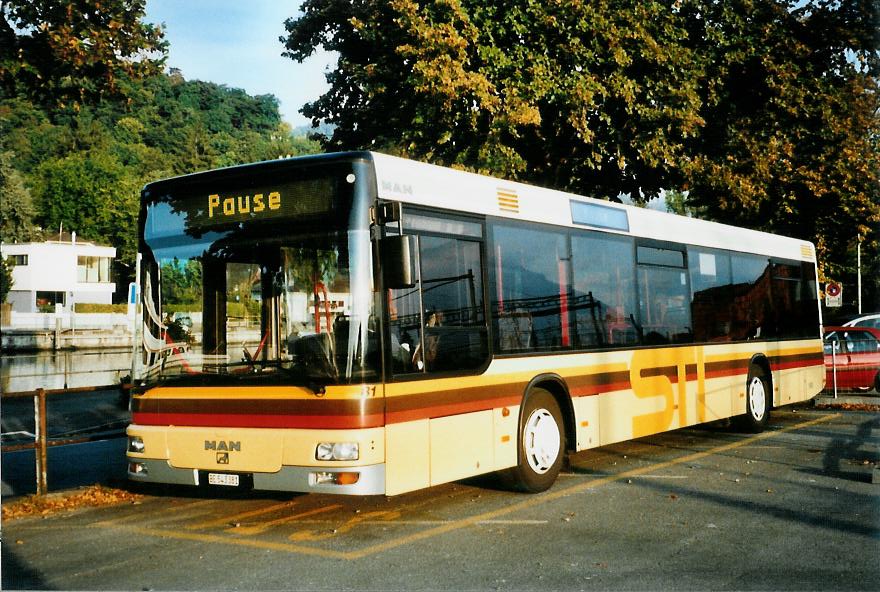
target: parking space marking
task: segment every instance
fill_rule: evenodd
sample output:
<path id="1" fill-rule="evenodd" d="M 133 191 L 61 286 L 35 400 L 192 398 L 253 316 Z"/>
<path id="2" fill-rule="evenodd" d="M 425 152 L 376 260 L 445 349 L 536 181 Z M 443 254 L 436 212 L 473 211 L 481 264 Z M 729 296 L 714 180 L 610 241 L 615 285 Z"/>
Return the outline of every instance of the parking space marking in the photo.
<path id="1" fill-rule="evenodd" d="M 91 526 L 124 531 L 128 533 L 167 539 L 185 540 L 204 543 L 250 547 L 265 550 L 271 550 L 336 559 L 350 559 L 349 554 L 344 552 L 329 550 L 303 545 L 299 545 L 256 539 L 240 538 L 221 535 L 212 535 L 201 533 L 141 527 L 128 524 L 118 524 L 111 520 L 96 523 Z"/>
<path id="2" fill-rule="evenodd" d="M 270 513 L 280 510 L 291 508 L 298 503 L 298 499 L 286 502 L 232 515 L 186 526 L 185 528 L 189 530 L 202 530 L 214 527 L 225 526 L 245 519 Z"/>
<path id="3" fill-rule="evenodd" d="M 374 519 L 380 519 L 384 521 L 391 521 L 401 516 L 400 511 L 394 510 L 380 510 L 356 515 L 334 529 L 317 531 L 312 530 L 298 531 L 288 536 L 289 540 L 296 542 L 301 542 L 310 541 L 314 542 L 326 540 L 334 537 L 339 534 L 343 534 L 350 531 L 356 526 L 367 521 L 371 521 Z"/>
<path id="4" fill-rule="evenodd" d="M 234 521 L 236 517 L 206 522 L 188 527 L 189 531 L 149 528 L 117 520 L 111 520 L 94 523 L 93 527 L 114 529 L 136 534 L 206 543 L 250 547 L 337 559 L 357 560 L 399 547 L 472 526 L 500 522 L 505 516 L 559 499 L 584 492 L 601 486 L 636 477 L 644 477 L 661 470 L 764 441 L 786 433 L 803 429 L 838 418 L 841 414 L 831 414 L 759 434 L 741 440 L 658 463 L 654 463 L 615 474 L 597 478 L 568 487 L 561 487 L 500 508 L 475 515 L 442 523 L 422 531 L 398 537 L 353 551 L 339 551 L 301 544 L 295 533 L 289 536 L 290 543 L 284 543 L 244 537 L 198 533 L 190 531 L 211 526 L 218 526 Z M 327 534 L 334 535 L 349 531 L 359 524 L 378 522 L 388 524 L 395 524 L 400 515 L 400 509 L 365 513 L 349 520 L 333 532 L 316 533 L 312 531 L 303 531 L 302 539 L 309 541 L 326 540 Z M 293 501 L 236 515 L 240 518 L 264 514 L 294 505 Z M 402 525 L 408 521 L 398 521 Z"/>
<path id="5" fill-rule="evenodd" d="M 275 526 L 291 522 L 297 521 L 303 518 L 326 512 L 335 510 L 344 507 L 340 504 L 333 505 L 316 508 L 311 510 L 288 516 L 283 516 L 279 518 L 265 522 L 260 522 L 251 526 L 237 526 L 227 529 L 226 532 L 232 533 L 238 535 L 252 535 L 259 534 Z"/>

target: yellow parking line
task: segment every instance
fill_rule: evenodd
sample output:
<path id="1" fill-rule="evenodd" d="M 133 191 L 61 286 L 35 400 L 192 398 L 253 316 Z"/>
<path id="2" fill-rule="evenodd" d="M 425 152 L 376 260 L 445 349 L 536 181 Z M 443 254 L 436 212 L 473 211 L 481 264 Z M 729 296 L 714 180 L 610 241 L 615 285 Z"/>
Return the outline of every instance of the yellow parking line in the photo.
<path id="1" fill-rule="evenodd" d="M 775 437 L 781 434 L 806 428 L 837 418 L 840 414 L 832 414 L 769 432 L 765 432 L 739 441 L 656 464 L 652 464 L 564 488 L 560 488 L 532 496 L 525 500 L 505 507 L 439 525 L 414 534 L 404 536 L 355 551 L 346 552 L 323 549 L 310 546 L 253 539 L 141 527 L 111 520 L 95 523 L 93 527 L 111 528 L 137 534 L 184 540 L 242 546 L 330 558 L 352 560 L 359 559 L 398 547 L 431 538 L 467 527 L 494 521 L 504 516 L 542 504 L 608 484 L 681 464 L 687 463 Z M 291 506 L 294 502 L 268 507 L 232 517 L 188 527 L 192 529 L 205 528 L 209 525 L 217 525 Z"/>
<path id="2" fill-rule="evenodd" d="M 782 433 L 804 428 L 836 418 L 839 414 L 826 416 L 770 432 L 765 432 L 747 439 L 657 464 L 652 464 L 615 475 L 602 478 L 570 487 L 546 492 L 510 506 L 460 520 L 369 547 L 347 554 L 346 559 L 358 559 L 404 545 L 443 534 L 502 516 L 610 483 L 679 464 L 691 462 L 709 456 L 737 448 L 759 441 L 774 437 Z"/>
<path id="3" fill-rule="evenodd" d="M 266 550 L 272 550 L 337 559 L 349 559 L 347 553 L 294 544 L 280 543 L 256 539 L 238 538 L 221 535 L 216 535 L 141 527 L 125 524 L 117 524 L 112 521 L 105 521 L 97 523 L 91 526 L 120 530 L 130 533 L 161 538 L 193 541 L 205 543 L 251 547 Z"/>
<path id="4" fill-rule="evenodd" d="M 198 530 L 221 526 L 229 525 L 230 523 L 239 522 L 244 519 L 269 513 L 279 510 L 290 508 L 299 502 L 295 500 L 257 509 L 225 517 L 186 526 L 187 530 Z"/>
<path id="5" fill-rule="evenodd" d="M 266 522 L 258 523 L 252 526 L 238 527 L 229 528 L 225 531 L 239 535 L 250 535 L 259 534 L 277 525 L 295 521 L 305 517 L 310 516 L 344 507 L 340 504 L 333 504 L 335 505 L 326 506 L 307 511 L 289 516 L 285 516 Z"/>

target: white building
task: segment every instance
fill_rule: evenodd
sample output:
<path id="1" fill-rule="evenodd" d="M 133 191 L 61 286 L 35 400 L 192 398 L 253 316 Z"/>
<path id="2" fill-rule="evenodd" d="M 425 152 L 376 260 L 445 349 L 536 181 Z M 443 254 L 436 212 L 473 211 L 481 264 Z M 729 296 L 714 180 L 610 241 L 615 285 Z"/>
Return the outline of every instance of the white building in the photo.
<path id="1" fill-rule="evenodd" d="M 13 284 L 7 298 L 15 312 L 53 312 L 56 304 L 62 304 L 66 309 L 75 303 L 91 303 L 110 304 L 116 288 L 111 275 L 112 262 L 116 255 L 115 247 L 100 246 L 77 239 L 74 232 L 68 239 L 26 243 L 0 244 L 0 256 L 4 257 L 12 269 Z"/>

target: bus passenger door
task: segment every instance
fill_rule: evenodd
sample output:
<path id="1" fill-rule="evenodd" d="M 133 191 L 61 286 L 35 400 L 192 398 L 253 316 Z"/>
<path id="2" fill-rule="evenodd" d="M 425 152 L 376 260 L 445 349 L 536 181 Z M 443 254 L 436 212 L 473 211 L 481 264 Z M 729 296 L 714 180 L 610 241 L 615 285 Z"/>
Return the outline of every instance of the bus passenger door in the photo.
<path id="1" fill-rule="evenodd" d="M 404 231 L 414 238 L 414 287 L 388 290 L 391 368 L 394 377 L 386 403 L 391 424 L 398 409 L 407 408 L 406 416 L 415 421 L 426 419 L 427 438 L 423 441 L 430 468 L 429 477 L 431 485 L 450 481 L 493 470 L 494 464 L 494 412 L 471 403 L 477 385 L 464 385 L 462 376 L 476 373 L 488 362 L 488 338 L 483 289 L 482 225 L 476 222 L 429 216 L 420 213 L 404 212 Z M 403 427 L 389 427 L 392 434 Z M 392 442 L 389 446 L 389 455 L 394 455 Z"/>

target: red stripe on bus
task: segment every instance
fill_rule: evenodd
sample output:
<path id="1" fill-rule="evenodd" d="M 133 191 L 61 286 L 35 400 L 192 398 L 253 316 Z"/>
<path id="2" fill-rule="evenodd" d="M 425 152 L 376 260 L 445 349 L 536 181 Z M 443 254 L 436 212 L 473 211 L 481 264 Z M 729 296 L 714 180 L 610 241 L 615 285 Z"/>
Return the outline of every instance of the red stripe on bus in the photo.
<path id="1" fill-rule="evenodd" d="M 488 400 L 481 400 L 454 402 L 427 407 L 407 409 L 396 411 L 388 411 L 386 417 L 386 424 L 392 424 L 423 419 L 433 419 L 460 414 L 491 410 L 499 407 L 519 405 L 522 398 L 518 393 L 510 396 Z"/>
<path id="2" fill-rule="evenodd" d="M 334 400 L 320 399 L 166 399 L 136 398 L 133 402 L 133 422 L 144 425 L 173 425 L 203 427 L 343 429 L 358 429 L 378 427 L 382 425 L 482 411 L 520 404 L 527 383 L 506 384 L 437 391 L 384 398 Z M 570 377 L 566 380 L 571 397 L 593 396 L 632 388 L 628 370 Z M 824 366 L 824 360 L 820 352 L 771 357 L 771 363 L 774 370 Z M 750 360 L 729 360 L 706 363 L 705 379 L 711 379 L 747 375 Z M 641 377 L 664 376 L 674 383 L 678 383 L 678 366 L 642 369 Z M 696 364 L 686 364 L 685 369 L 687 381 L 694 381 L 698 378 Z"/>
<path id="3" fill-rule="evenodd" d="M 293 416 L 283 415 L 214 414 L 206 413 L 191 414 L 175 413 L 133 413 L 132 417 L 134 424 L 145 425 L 152 425 L 194 427 L 276 428 L 327 429 L 360 429 L 382 427 L 384 424 L 382 415 L 345 416 L 331 415 L 297 415 Z"/>

